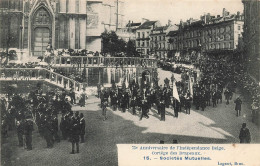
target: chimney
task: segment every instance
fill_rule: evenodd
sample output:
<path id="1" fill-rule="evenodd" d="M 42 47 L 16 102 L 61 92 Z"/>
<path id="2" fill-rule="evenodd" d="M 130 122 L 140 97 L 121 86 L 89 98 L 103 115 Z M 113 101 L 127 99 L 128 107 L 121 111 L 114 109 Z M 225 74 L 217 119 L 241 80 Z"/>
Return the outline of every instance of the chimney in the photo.
<path id="1" fill-rule="evenodd" d="M 182 29 L 183 25 L 183 22 L 181 18 L 180 22 L 180 26 Z"/>
<path id="2" fill-rule="evenodd" d="M 206 16 L 206 23 L 210 23 L 209 22 L 211 18 L 210 14 L 209 12 Z"/>
<path id="3" fill-rule="evenodd" d="M 223 8 L 222 17 L 225 18 L 226 14 L 226 10 L 227 9 Z"/>
<path id="4" fill-rule="evenodd" d="M 171 20 L 168 20 L 168 26 L 172 25 L 171 24 Z"/>

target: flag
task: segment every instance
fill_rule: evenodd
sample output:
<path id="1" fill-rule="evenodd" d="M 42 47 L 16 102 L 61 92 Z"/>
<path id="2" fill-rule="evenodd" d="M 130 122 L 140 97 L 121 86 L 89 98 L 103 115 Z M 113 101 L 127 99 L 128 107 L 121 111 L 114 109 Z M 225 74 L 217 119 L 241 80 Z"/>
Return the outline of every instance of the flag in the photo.
<path id="1" fill-rule="evenodd" d="M 126 88 L 129 88 L 128 78 L 127 80 L 126 78 L 125 84 Z"/>
<path id="2" fill-rule="evenodd" d="M 173 85 L 173 97 L 179 101 L 180 102 L 178 91 L 177 90 L 176 83 L 174 80 Z"/>

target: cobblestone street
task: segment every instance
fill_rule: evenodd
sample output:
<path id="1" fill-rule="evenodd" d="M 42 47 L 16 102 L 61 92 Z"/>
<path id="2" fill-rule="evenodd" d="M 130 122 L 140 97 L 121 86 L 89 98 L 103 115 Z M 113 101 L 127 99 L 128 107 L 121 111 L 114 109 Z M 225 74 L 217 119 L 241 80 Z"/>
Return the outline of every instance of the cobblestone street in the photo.
<path id="1" fill-rule="evenodd" d="M 252 143 L 260 143 L 260 138 L 259 131 L 255 124 L 251 123 L 251 112 L 243 98 L 242 113 L 242 117 L 236 117 L 236 113 L 234 109 L 234 104 L 232 101 L 228 106 L 224 103 L 218 104 L 216 108 L 206 107 L 205 111 L 196 110 L 192 106 L 191 114 L 187 115 L 183 112 L 179 114 L 179 118 L 174 118 L 172 108 L 166 108 L 166 121 L 161 121 L 156 109 L 152 109 L 149 113 L 150 119 L 144 118 L 139 122 L 139 111 L 137 111 L 138 114 L 134 116 L 130 109 L 125 113 L 108 109 L 107 113 L 108 119 L 104 122 L 99 104 L 101 101 L 94 96 L 90 96 L 85 107 L 74 106 L 72 110 L 84 113 L 86 121 L 86 143 L 80 143 L 80 154 L 70 155 L 71 147 L 71 143 L 65 140 L 55 144 L 53 149 L 46 149 L 46 142 L 40 137 L 36 125 L 33 134 L 33 151 L 27 151 L 22 148 L 18 148 L 18 143 L 16 133 L 10 131 L 8 141 L 5 139 L 2 149 L 2 160 L 3 165 L 80 165 L 117 165 L 117 149 L 116 144 L 157 144 L 162 140 L 167 144 L 171 144 L 173 139 L 177 139 L 179 143 L 239 143 L 238 135 L 242 123 L 246 122 L 251 133 Z M 233 96 L 238 96 L 238 93 Z"/>

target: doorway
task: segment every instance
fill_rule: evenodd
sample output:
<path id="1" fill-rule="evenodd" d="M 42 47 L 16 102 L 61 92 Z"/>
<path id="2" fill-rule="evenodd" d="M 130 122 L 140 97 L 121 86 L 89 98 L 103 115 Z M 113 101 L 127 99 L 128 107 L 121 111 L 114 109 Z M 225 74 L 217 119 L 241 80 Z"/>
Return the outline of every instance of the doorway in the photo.
<path id="1" fill-rule="evenodd" d="M 34 53 L 34 56 L 43 56 L 45 51 L 46 51 L 47 46 L 50 41 L 50 32 L 49 28 L 46 28 L 42 27 L 40 28 L 36 28 L 34 31 L 34 45 L 33 43 L 34 47 L 33 49 Z"/>

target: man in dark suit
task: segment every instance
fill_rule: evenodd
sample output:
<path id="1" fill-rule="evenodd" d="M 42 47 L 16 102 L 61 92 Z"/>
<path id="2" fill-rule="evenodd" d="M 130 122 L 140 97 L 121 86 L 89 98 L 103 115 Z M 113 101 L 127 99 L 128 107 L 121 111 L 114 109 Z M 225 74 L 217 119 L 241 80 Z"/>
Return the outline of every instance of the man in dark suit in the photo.
<path id="1" fill-rule="evenodd" d="M 249 129 L 246 127 L 246 123 L 244 123 L 243 122 L 242 127 L 240 131 L 239 137 L 240 141 L 240 143 L 250 143 L 251 141 L 251 137 Z"/>
<path id="2" fill-rule="evenodd" d="M 237 116 L 240 116 L 241 114 L 241 107 L 242 101 L 238 96 L 237 99 L 234 101 L 235 105 L 235 109 L 237 113 Z"/>
<path id="3" fill-rule="evenodd" d="M 141 121 L 142 119 L 142 117 L 145 116 L 148 120 L 149 117 L 147 113 L 148 113 L 148 111 L 149 107 L 146 99 L 142 100 L 141 110 L 142 112 L 140 118 Z"/>
<path id="4" fill-rule="evenodd" d="M 215 90 L 213 90 L 212 95 L 212 99 L 213 107 L 216 107 L 217 94 Z"/>
<path id="5" fill-rule="evenodd" d="M 70 140 L 72 144 L 72 150 L 71 154 L 74 154 L 75 152 L 75 144 L 76 146 L 76 153 L 79 153 L 79 141 L 80 129 L 80 125 L 77 121 L 74 116 L 71 117 L 70 130 Z"/>
<path id="6" fill-rule="evenodd" d="M 24 130 L 25 140 L 27 141 L 25 141 L 27 149 L 28 150 L 32 150 L 32 136 L 33 126 L 33 122 L 31 118 L 32 117 L 28 117 L 25 121 L 24 126 Z"/>
<path id="7" fill-rule="evenodd" d="M 173 103 L 174 113 L 174 117 L 178 118 L 178 113 L 180 109 L 180 103 L 177 99 L 173 98 Z"/>
<path id="8" fill-rule="evenodd" d="M 160 106 L 161 112 L 160 110 L 161 114 L 161 121 L 165 121 L 165 102 L 166 101 L 162 100 L 160 102 Z"/>

